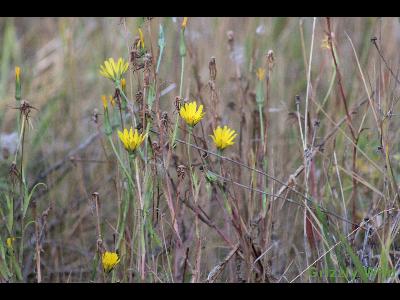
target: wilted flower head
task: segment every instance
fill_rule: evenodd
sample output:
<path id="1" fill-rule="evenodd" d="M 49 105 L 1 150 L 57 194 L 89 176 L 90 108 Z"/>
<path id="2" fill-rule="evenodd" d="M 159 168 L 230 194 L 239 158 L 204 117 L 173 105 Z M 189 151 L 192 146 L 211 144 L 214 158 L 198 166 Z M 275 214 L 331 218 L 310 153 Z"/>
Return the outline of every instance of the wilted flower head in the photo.
<path id="1" fill-rule="evenodd" d="M 124 59 L 120 58 L 119 58 L 117 63 L 115 62 L 113 58 L 109 58 L 108 60 L 104 61 L 104 64 L 100 66 L 100 74 L 105 77 L 116 82 L 121 80 L 122 79 L 122 75 L 127 72 L 129 65 L 129 63 L 124 61 Z"/>
<path id="2" fill-rule="evenodd" d="M 103 255 L 102 258 L 102 263 L 104 271 L 104 272 L 108 273 L 113 270 L 113 269 L 120 261 L 119 257 L 117 253 L 113 252 L 106 251 Z"/>
<path id="3" fill-rule="evenodd" d="M 122 132 L 118 130 L 118 135 L 125 148 L 128 152 L 133 153 L 142 143 L 145 140 L 146 136 L 145 134 L 139 134 L 137 129 L 136 128 L 134 132 L 132 126 L 129 131 L 125 128 L 123 132 Z"/>
<path id="4" fill-rule="evenodd" d="M 180 115 L 185 121 L 189 126 L 193 127 L 198 123 L 199 123 L 204 116 L 205 113 L 203 111 L 203 105 L 199 105 L 198 110 L 196 101 L 192 102 L 183 104 L 180 109 L 179 112 Z"/>
<path id="5" fill-rule="evenodd" d="M 214 134 L 212 135 L 211 136 L 218 150 L 223 150 L 229 146 L 233 145 L 234 143 L 233 141 L 237 135 L 234 130 L 233 130 L 229 128 L 225 125 L 222 129 L 219 125 L 214 131 Z"/>

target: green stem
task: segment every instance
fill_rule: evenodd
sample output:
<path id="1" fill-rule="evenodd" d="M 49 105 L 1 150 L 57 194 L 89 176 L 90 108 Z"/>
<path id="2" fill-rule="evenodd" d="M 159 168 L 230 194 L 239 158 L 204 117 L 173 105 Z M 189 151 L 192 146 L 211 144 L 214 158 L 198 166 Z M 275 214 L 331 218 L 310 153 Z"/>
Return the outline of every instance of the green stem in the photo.
<path id="1" fill-rule="evenodd" d="M 118 153 L 113 142 L 111 135 L 109 135 L 108 138 L 114 152 L 120 165 L 128 180 L 130 188 L 129 187 L 129 192 L 133 191 L 134 185 L 133 181 L 128 171 L 125 167 L 123 162 Z M 123 211 L 122 220 L 119 230 L 120 228 L 119 236 L 116 245 L 116 249 L 118 249 L 123 236 L 124 229 L 126 221 L 127 214 L 129 207 L 129 195 L 128 198 L 124 198 L 123 202 Z"/>
<path id="2" fill-rule="evenodd" d="M 180 84 L 179 97 L 182 98 L 183 82 L 185 58 L 183 55 L 181 58 L 181 71 Z M 173 148 L 175 144 L 175 140 L 179 137 L 178 134 L 178 128 L 179 114 L 179 110 L 177 115 L 174 127 L 173 135 L 171 145 Z"/>
<path id="3" fill-rule="evenodd" d="M 232 210 L 227 197 L 226 192 L 223 186 L 223 184 L 220 188 L 224 197 L 224 204 L 227 211 L 230 216 L 232 215 Z M 220 173 L 224 178 L 225 176 L 225 175 L 223 171 L 222 162 L 223 164 L 222 155 L 222 151 L 220 150 L 218 150 L 218 154 L 221 156 L 218 158 Z"/>
<path id="4" fill-rule="evenodd" d="M 263 105 L 258 105 L 259 113 L 260 125 L 261 141 L 263 157 L 263 170 L 266 171 L 266 160 L 264 156 L 265 152 L 265 146 L 266 148 L 265 141 L 264 124 L 263 115 L 262 111 Z M 266 195 L 264 194 L 261 195 L 262 199 L 262 206 L 263 212 L 265 215 L 266 209 Z M 261 178 L 262 184 L 262 189 L 264 189 L 265 183 L 265 178 L 263 177 Z"/>
<path id="5" fill-rule="evenodd" d="M 185 58 L 183 55 L 181 58 L 181 68 L 180 85 L 179 96 L 182 97 L 183 83 L 184 70 Z"/>
<path id="6" fill-rule="evenodd" d="M 125 167 L 123 162 L 118 153 L 116 149 L 112 139 L 111 136 L 108 136 L 109 141 L 116 156 L 118 161 L 126 176 L 127 177 L 131 187 L 132 189 L 134 186 L 134 184 L 132 179 L 129 173 Z"/>

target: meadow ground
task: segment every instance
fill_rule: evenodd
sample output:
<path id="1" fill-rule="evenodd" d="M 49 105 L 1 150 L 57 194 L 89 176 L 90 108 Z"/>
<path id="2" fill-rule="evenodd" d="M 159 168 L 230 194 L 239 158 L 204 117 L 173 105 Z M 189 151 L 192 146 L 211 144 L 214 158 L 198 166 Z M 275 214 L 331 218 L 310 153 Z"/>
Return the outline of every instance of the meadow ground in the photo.
<path id="1" fill-rule="evenodd" d="M 400 269 L 399 210 L 400 153 L 399 118 L 399 70 L 400 18 L 147 18 L 0 18 L 0 282 L 398 282 Z"/>

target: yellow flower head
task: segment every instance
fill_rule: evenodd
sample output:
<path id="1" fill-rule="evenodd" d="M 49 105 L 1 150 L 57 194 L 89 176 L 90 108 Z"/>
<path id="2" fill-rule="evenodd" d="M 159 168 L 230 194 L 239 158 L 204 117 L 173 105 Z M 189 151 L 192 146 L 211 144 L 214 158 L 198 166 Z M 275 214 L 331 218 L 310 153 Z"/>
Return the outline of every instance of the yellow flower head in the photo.
<path id="1" fill-rule="evenodd" d="M 145 134 L 139 134 L 137 129 L 136 128 L 134 132 L 132 126 L 129 131 L 125 128 L 123 132 L 122 132 L 118 130 L 118 135 L 125 148 L 128 152 L 134 152 L 142 143 L 145 140 L 146 136 Z"/>
<path id="2" fill-rule="evenodd" d="M 123 78 L 121 80 L 121 86 L 123 91 L 127 90 L 126 89 L 126 80 L 127 79 Z"/>
<path id="3" fill-rule="evenodd" d="M 196 100 L 192 102 L 183 104 L 180 109 L 179 113 L 181 117 L 182 117 L 189 126 L 193 127 L 198 123 L 199 123 L 204 116 L 205 113 L 203 111 L 203 105 L 199 105 L 199 107 L 197 110 L 197 105 Z"/>
<path id="4" fill-rule="evenodd" d="M 100 74 L 105 77 L 111 80 L 116 81 L 120 81 L 122 77 L 123 74 L 127 72 L 129 65 L 129 63 L 124 61 L 124 59 L 120 58 L 119 58 L 117 63 L 115 62 L 113 58 L 109 58 L 108 60 L 104 61 L 104 64 L 100 66 Z"/>
<path id="5" fill-rule="evenodd" d="M 113 270 L 113 269 L 120 261 L 119 257 L 117 253 L 113 252 L 106 251 L 103 255 L 102 258 L 102 263 L 104 271 L 104 272 L 108 273 Z"/>
<path id="6" fill-rule="evenodd" d="M 21 69 L 18 65 L 16 68 L 15 66 L 15 72 L 16 80 L 19 81 L 20 81 L 20 77 Z"/>
<path id="7" fill-rule="evenodd" d="M 137 48 L 142 48 L 143 50 L 145 46 L 144 41 L 144 36 L 142 31 L 139 27 L 138 32 L 139 30 L 139 40 L 137 44 Z"/>
<path id="8" fill-rule="evenodd" d="M 13 242 L 15 241 L 15 237 L 10 237 L 6 239 L 6 243 L 8 248 L 12 248 Z"/>
<path id="9" fill-rule="evenodd" d="M 184 17 L 182 23 L 182 28 L 185 29 L 187 25 L 188 17 Z"/>
<path id="10" fill-rule="evenodd" d="M 260 80 L 258 81 L 263 81 L 265 79 L 265 75 L 266 71 L 264 68 L 258 68 L 258 69 L 256 73 L 257 77 Z"/>
<path id="11" fill-rule="evenodd" d="M 237 135 L 234 130 L 231 129 L 226 126 L 225 125 L 222 129 L 219 125 L 214 131 L 214 135 L 211 135 L 212 138 L 218 150 L 223 150 L 229 146 L 233 145 L 234 143 L 233 141 Z"/>

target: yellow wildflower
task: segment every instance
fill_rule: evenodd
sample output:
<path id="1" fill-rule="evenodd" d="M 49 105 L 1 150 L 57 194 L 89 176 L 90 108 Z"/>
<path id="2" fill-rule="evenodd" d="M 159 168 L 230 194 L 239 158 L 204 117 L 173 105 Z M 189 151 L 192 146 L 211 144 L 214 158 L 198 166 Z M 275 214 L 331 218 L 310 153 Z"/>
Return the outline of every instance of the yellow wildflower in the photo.
<path id="1" fill-rule="evenodd" d="M 321 44 L 321 48 L 326 49 L 330 49 L 329 38 L 327 35 L 322 41 Z"/>
<path id="2" fill-rule="evenodd" d="M 142 30 L 140 28 L 138 29 L 139 33 L 139 40 L 137 44 L 138 49 L 139 48 L 142 48 L 142 50 L 145 46 L 144 42 L 144 38 Z"/>
<path id="3" fill-rule="evenodd" d="M 182 28 L 185 29 L 187 25 L 188 17 L 184 17 L 182 23 Z"/>
<path id="4" fill-rule="evenodd" d="M 134 152 L 142 143 L 145 140 L 146 136 L 145 134 L 139 134 L 137 129 L 136 128 L 134 132 L 132 126 L 129 131 L 125 128 L 123 132 L 122 132 L 118 130 L 118 135 L 125 148 L 128 152 Z"/>
<path id="5" fill-rule="evenodd" d="M 100 66 L 100 74 L 105 77 L 115 82 L 121 80 L 123 74 L 127 72 L 129 65 L 129 63 L 124 61 L 124 59 L 120 58 L 119 58 L 117 63 L 115 62 L 113 58 L 109 58 L 108 60 L 104 61 L 104 64 Z"/>
<path id="6" fill-rule="evenodd" d="M 10 237 L 6 239 L 6 243 L 8 248 L 12 248 L 13 242 L 15 241 L 15 237 Z"/>
<path id="7" fill-rule="evenodd" d="M 102 263 L 104 271 L 104 272 L 108 273 L 113 270 L 116 265 L 120 262 L 120 259 L 117 253 L 113 252 L 106 251 L 103 255 L 102 258 Z"/>
<path id="8" fill-rule="evenodd" d="M 126 88 L 126 80 L 127 79 L 123 78 L 121 80 L 121 87 L 124 92 L 125 92 Z"/>
<path id="9" fill-rule="evenodd" d="M 211 135 L 212 138 L 218 150 L 223 150 L 229 146 L 233 145 L 234 143 L 233 141 L 237 135 L 234 130 L 231 129 L 226 126 L 225 125 L 222 129 L 219 125 L 214 131 L 214 135 Z"/>
<path id="10" fill-rule="evenodd" d="M 107 97 L 104 95 L 101 96 L 102 100 L 104 109 L 107 109 L 108 105 L 107 101 Z"/>
<path id="11" fill-rule="evenodd" d="M 260 81 L 264 80 L 265 78 L 266 70 L 263 68 L 258 68 L 258 69 L 256 73 L 257 77 L 259 80 Z"/>
<path id="12" fill-rule="evenodd" d="M 19 81 L 20 81 L 20 77 L 21 69 L 18 65 L 16 68 L 15 66 L 15 72 L 16 80 Z"/>
<path id="13" fill-rule="evenodd" d="M 199 123 L 204 116 L 205 113 L 203 111 L 203 105 L 199 105 L 199 107 L 197 110 L 197 105 L 196 100 L 192 102 L 183 104 L 179 112 L 180 115 L 185 121 L 189 126 L 193 127 L 198 123 Z"/>

